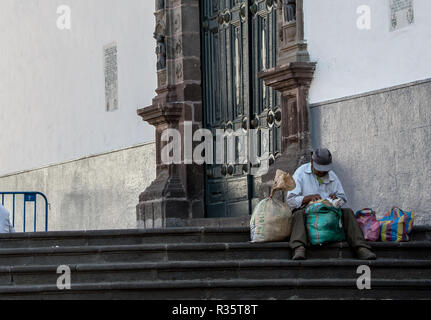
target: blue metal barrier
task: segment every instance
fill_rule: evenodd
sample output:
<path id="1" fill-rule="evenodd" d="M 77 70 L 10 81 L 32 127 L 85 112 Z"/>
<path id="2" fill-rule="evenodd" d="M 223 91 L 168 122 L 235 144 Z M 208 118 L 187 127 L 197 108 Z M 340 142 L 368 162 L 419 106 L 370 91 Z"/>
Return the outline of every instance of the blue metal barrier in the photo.
<path id="1" fill-rule="evenodd" d="M 43 193 L 37 192 L 0 192 L 2 203 L 3 207 L 5 203 L 5 196 L 12 196 L 12 224 L 15 228 L 15 211 L 16 195 L 23 195 L 23 232 L 26 232 L 26 203 L 30 202 L 34 203 L 34 232 L 38 231 L 37 230 L 37 195 L 41 196 L 45 202 L 45 232 L 49 231 L 48 230 L 48 218 L 49 204 L 47 198 Z"/>

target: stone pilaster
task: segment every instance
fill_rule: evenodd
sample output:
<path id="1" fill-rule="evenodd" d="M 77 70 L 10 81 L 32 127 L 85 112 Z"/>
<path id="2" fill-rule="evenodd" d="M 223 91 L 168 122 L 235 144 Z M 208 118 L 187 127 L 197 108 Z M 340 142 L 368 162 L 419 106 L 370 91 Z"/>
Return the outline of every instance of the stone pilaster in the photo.
<path id="1" fill-rule="evenodd" d="M 307 43 L 304 38 L 304 23 L 303 4 L 303 0 L 279 0 L 282 4 L 279 8 L 278 20 L 279 36 L 278 43 L 279 47 L 278 64 L 280 66 L 292 62 L 309 62 L 309 54 L 307 50 Z"/>
<path id="2" fill-rule="evenodd" d="M 181 134 L 183 146 L 185 138 L 190 139 L 184 136 L 184 121 L 191 122 L 194 130 L 202 128 L 202 103 L 201 80 L 199 0 L 156 0 L 156 28 L 155 32 L 158 76 L 158 88 L 152 105 L 138 110 L 138 115 L 155 127 L 156 135 L 157 178 L 140 196 L 137 211 L 138 226 L 144 228 L 151 228 L 177 226 L 183 225 L 183 220 L 193 218 L 202 218 L 204 213 L 204 167 L 191 164 L 164 164 L 161 160 L 161 153 L 165 144 L 161 140 L 162 132 L 167 129 L 177 129 Z"/>
<path id="3" fill-rule="evenodd" d="M 279 37 L 278 41 L 279 49 L 277 66 L 273 69 L 265 70 L 259 73 L 259 78 L 264 80 L 265 84 L 279 91 L 282 97 L 281 105 L 282 113 L 282 155 L 277 158 L 267 174 L 262 178 L 263 194 L 269 193 L 270 182 L 274 177 L 277 169 L 282 169 L 292 174 L 301 165 L 309 161 L 311 157 L 311 138 L 309 120 L 308 91 L 314 75 L 316 64 L 310 61 L 306 42 L 304 38 L 303 7 L 303 0 L 281 0 L 278 18 Z"/>

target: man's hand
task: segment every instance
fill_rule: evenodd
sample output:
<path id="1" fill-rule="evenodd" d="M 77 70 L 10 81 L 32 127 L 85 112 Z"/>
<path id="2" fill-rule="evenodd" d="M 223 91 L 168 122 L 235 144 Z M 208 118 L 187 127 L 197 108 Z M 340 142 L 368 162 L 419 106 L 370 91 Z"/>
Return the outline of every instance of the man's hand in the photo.
<path id="1" fill-rule="evenodd" d="M 318 194 L 314 194 L 316 195 L 311 195 L 304 197 L 302 204 L 305 205 L 309 204 L 310 202 L 317 201 L 322 199 L 320 195 Z"/>
<path id="2" fill-rule="evenodd" d="M 332 193 L 329 197 L 330 199 L 335 200 L 338 198 L 337 195 L 333 194 Z"/>

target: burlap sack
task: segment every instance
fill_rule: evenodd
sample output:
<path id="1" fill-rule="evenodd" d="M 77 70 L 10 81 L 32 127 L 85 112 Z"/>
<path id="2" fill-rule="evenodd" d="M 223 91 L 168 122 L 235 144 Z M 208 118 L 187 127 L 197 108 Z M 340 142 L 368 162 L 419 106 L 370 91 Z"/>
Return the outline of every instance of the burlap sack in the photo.
<path id="1" fill-rule="evenodd" d="M 277 191 L 292 191 L 296 186 L 294 179 L 288 174 L 278 169 L 274 182 L 274 183 L 270 197 L 261 201 L 256 207 L 253 212 L 250 224 L 251 232 L 251 242 L 272 242 L 284 240 L 291 235 L 292 219 L 292 212 L 288 205 L 273 198 L 274 193 Z"/>

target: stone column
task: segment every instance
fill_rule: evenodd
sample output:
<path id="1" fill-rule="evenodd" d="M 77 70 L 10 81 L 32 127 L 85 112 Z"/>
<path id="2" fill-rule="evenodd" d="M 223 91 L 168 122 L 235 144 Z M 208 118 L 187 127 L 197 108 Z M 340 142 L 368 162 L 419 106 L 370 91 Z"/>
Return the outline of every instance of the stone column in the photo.
<path id="1" fill-rule="evenodd" d="M 281 4 L 278 16 L 279 39 L 278 40 L 279 50 L 277 66 L 273 69 L 265 70 L 259 73 L 259 78 L 264 80 L 265 84 L 281 92 L 282 98 L 281 104 L 282 114 L 282 155 L 276 159 L 275 164 L 271 166 L 268 174 L 263 177 L 263 193 L 267 194 L 277 169 L 285 170 L 292 174 L 301 165 L 309 161 L 311 157 L 311 138 L 309 120 L 308 91 L 315 71 L 316 63 L 310 62 L 306 42 L 304 38 L 303 9 L 303 0 L 280 0 Z"/>
<path id="2" fill-rule="evenodd" d="M 184 159 L 184 138 L 193 139 L 184 135 L 184 122 L 190 122 L 193 126 L 193 131 L 202 127 L 202 102 L 201 79 L 200 44 L 200 25 L 199 0 L 156 0 L 156 28 L 154 36 L 157 42 L 156 52 L 157 56 L 158 82 L 157 94 L 151 106 L 138 110 L 138 115 L 156 128 L 156 142 L 157 176 L 154 182 L 140 195 L 137 210 L 138 227 L 145 228 L 161 228 L 183 225 L 183 220 L 193 218 L 201 218 L 204 214 L 204 167 L 191 164 L 162 164 L 161 152 L 166 143 L 161 141 L 162 132 L 167 129 L 177 129 L 181 134 L 182 142 L 182 159 Z"/>

